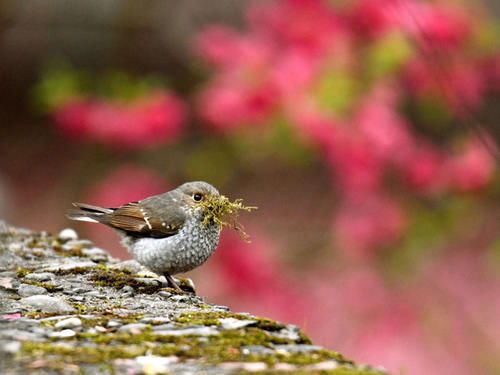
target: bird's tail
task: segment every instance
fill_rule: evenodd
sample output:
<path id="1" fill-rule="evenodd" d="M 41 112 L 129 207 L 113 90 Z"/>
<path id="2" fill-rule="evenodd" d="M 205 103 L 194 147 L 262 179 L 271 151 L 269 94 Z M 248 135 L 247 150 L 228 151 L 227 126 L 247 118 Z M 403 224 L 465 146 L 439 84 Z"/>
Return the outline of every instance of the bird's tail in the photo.
<path id="1" fill-rule="evenodd" d="M 108 215 L 113 213 L 114 209 L 110 208 L 106 208 L 80 203 L 73 203 L 73 206 L 77 207 L 77 209 L 69 209 L 66 214 L 66 217 L 72 220 L 92 222 L 95 223 L 102 223 L 107 224 L 109 219 Z"/>

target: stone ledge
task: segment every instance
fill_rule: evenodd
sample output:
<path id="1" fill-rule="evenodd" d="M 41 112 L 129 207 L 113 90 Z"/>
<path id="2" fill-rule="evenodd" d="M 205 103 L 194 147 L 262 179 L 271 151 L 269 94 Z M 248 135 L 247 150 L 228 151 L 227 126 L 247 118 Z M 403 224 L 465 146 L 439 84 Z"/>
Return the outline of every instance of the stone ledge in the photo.
<path id="1" fill-rule="evenodd" d="M 0 221 L 0 359 L 0 374 L 54 374 L 112 374 L 116 373 L 139 374 L 242 374 L 386 374 L 383 370 L 356 364 L 337 353 L 315 345 L 296 327 L 246 313 L 233 313 L 226 307 L 209 303 L 192 294 L 177 294 L 175 290 L 166 288 L 165 280 L 142 269 L 140 265 L 132 261 L 120 262 L 88 241 L 79 239 L 73 230 L 64 230 L 58 236 L 9 227 Z M 195 290 L 191 280 L 182 280 L 182 286 L 187 290 Z"/>

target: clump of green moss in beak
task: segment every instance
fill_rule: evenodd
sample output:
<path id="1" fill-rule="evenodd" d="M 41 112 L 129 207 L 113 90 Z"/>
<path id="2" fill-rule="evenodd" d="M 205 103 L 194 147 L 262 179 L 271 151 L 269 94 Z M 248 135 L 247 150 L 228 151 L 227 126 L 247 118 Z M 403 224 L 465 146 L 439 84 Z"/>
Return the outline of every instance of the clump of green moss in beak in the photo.
<path id="1" fill-rule="evenodd" d="M 195 207 L 201 207 L 204 212 L 204 219 L 202 223 L 205 226 L 212 222 L 218 225 L 220 228 L 225 227 L 231 228 L 237 231 L 239 235 L 244 241 L 249 242 L 249 235 L 245 232 L 243 227 L 237 220 L 240 211 L 245 211 L 249 212 L 258 208 L 254 206 L 244 206 L 241 199 L 236 199 L 233 203 L 226 197 L 222 195 L 219 196 L 206 199 L 196 205 Z"/>

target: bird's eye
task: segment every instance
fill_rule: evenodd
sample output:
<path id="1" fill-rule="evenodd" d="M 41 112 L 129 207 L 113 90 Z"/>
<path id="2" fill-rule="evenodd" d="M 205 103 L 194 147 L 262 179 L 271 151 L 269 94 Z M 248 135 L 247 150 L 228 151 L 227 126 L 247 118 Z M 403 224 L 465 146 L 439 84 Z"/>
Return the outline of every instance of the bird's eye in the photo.
<path id="1" fill-rule="evenodd" d="M 193 199 L 198 202 L 202 200 L 203 196 L 201 193 L 196 193 L 193 195 Z"/>

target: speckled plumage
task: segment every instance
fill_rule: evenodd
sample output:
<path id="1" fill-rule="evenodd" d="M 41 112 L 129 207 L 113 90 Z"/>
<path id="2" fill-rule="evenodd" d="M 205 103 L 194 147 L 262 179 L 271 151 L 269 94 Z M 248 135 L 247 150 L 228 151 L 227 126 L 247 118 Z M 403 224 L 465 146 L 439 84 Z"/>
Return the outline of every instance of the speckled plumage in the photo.
<path id="1" fill-rule="evenodd" d="M 215 196 L 219 197 L 219 192 L 211 185 L 205 182 L 198 181 L 186 183 L 171 191 L 136 202 L 131 202 L 117 208 L 106 208 L 79 203 L 74 203 L 75 209 L 68 211 L 67 217 L 74 220 L 87 221 L 105 224 L 116 230 L 122 237 L 122 243 L 137 261 L 152 271 L 165 276 L 171 285 L 178 289 L 170 275 L 188 271 L 193 269 L 202 264 L 213 254 L 217 247 L 221 230 L 219 226 L 214 223 L 206 225 L 202 224 L 204 218 L 202 210 L 197 204 L 203 200 Z"/>
<path id="2" fill-rule="evenodd" d="M 217 225 L 213 224 L 202 226 L 202 217 L 199 213 L 196 215 L 188 215 L 181 230 L 176 234 L 172 236 L 163 238 L 147 238 L 149 237 L 137 238 L 122 234 L 122 243 L 137 261 L 155 273 L 162 274 L 166 272 L 172 275 L 192 270 L 202 264 L 213 254 L 217 247 L 220 234 L 220 229 Z"/>

